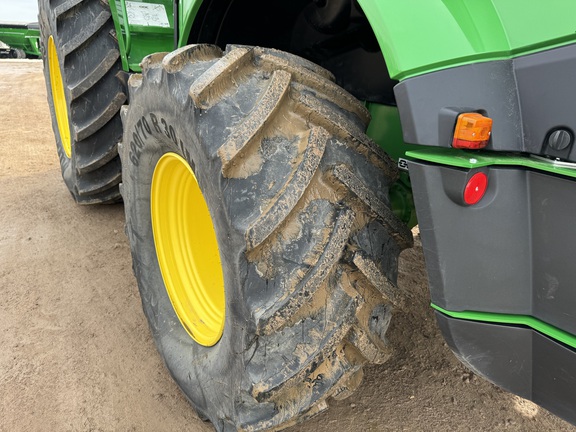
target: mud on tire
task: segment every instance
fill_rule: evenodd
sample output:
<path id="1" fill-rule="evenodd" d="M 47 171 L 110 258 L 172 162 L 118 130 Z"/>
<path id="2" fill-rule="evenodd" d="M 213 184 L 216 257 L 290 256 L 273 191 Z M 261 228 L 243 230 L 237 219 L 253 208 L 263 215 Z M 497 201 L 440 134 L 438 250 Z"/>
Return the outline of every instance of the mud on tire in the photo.
<path id="1" fill-rule="evenodd" d="M 403 302 L 396 286 L 398 252 L 412 244 L 411 232 L 389 210 L 388 188 L 397 176 L 395 164 L 363 133 L 370 117 L 364 106 L 332 82 L 332 74 L 307 61 L 279 51 L 239 46 L 229 46 L 224 54 L 216 46 L 192 45 L 168 54 L 156 54 L 143 59 L 143 75 L 134 75 L 129 79 L 130 106 L 124 113 L 125 132 L 121 153 L 123 164 L 123 195 L 135 273 L 143 304 L 157 347 L 176 382 L 202 416 L 209 418 L 218 430 L 259 430 L 286 426 L 327 408 L 327 398 L 346 398 L 361 382 L 363 364 L 384 362 L 389 355 L 385 334 L 394 306 Z M 225 333 L 214 347 L 203 347 L 192 340 L 178 320 L 165 289 L 155 251 L 150 212 L 150 185 L 156 161 L 168 151 L 183 156 L 193 169 L 209 209 L 219 245 L 226 295 Z"/>
<path id="2" fill-rule="evenodd" d="M 63 178 L 74 199 L 80 204 L 106 203 L 120 201 L 118 186 L 121 178 L 121 168 L 116 145 L 121 140 L 122 132 L 119 110 L 126 100 L 124 85 L 118 75 L 121 70 L 121 62 L 111 13 L 108 4 L 99 0 L 39 0 L 39 20 L 43 50 L 44 72 L 52 121 Z M 47 51 L 49 37 L 52 35 L 57 52 L 64 89 L 70 132 L 71 155 L 66 156 L 56 118 L 50 78 Z"/>

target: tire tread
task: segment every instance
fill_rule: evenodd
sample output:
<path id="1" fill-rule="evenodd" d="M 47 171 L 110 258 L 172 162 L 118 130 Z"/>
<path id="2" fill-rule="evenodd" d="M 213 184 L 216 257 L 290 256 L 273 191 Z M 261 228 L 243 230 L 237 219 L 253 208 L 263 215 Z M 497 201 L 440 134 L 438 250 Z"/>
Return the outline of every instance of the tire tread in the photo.
<path id="1" fill-rule="evenodd" d="M 130 100 L 151 102 L 161 113 L 165 106 L 155 102 L 159 95 L 171 95 L 171 105 L 189 108 L 198 142 L 191 147 L 201 159 L 191 158 L 191 166 L 199 167 L 199 185 L 203 178 L 220 212 L 215 227 L 225 227 L 225 256 L 233 256 L 230 272 L 238 276 L 229 290 L 237 296 L 229 313 L 247 320 L 232 327 L 245 329 L 246 338 L 239 358 L 241 382 L 235 389 L 233 411 L 223 416 L 218 407 L 210 407 L 205 391 L 200 401 L 193 400 L 220 431 L 228 427 L 249 431 L 283 427 L 327 408 L 327 398 L 347 398 L 359 385 L 365 363 L 383 363 L 391 354 L 385 336 L 393 305 L 402 305 L 402 294 L 395 285 L 397 254 L 411 243 L 411 234 L 392 213 L 385 198 L 387 189 L 398 176 L 395 163 L 363 132 L 370 118 L 365 106 L 332 82 L 330 74 L 290 55 L 255 47 L 229 46 L 222 56 L 216 47 L 189 46 L 170 54 L 149 56 L 142 63 L 142 76 L 133 75 L 128 82 Z M 391 258 L 382 262 L 356 237 L 374 223 Z M 135 242 L 132 251 L 143 299 L 150 297 L 149 289 L 142 288 L 144 258 L 139 258 L 139 247 L 147 233 L 128 230 Z M 378 177 L 371 182 L 351 161 L 359 160 Z M 159 337 L 160 318 L 147 312 L 150 325 Z M 133 127 L 136 120 L 130 109 L 122 111 L 123 120 Z M 172 93 L 180 88 L 189 88 L 187 101 Z M 127 207 L 127 221 L 140 215 Z M 130 182 L 130 168 L 125 168 L 125 182 Z M 128 146 L 123 145 L 123 160 L 127 160 Z M 176 151 L 173 145 L 167 142 L 165 151 Z M 134 205 L 143 205 L 144 200 L 134 198 Z M 162 154 L 155 147 L 149 154 Z M 197 385 L 187 381 L 181 386 Z M 154 164 L 143 164 L 150 170 Z M 219 401 L 221 392 L 213 397 Z M 272 155 L 279 159 L 266 160 Z"/>
<path id="2" fill-rule="evenodd" d="M 98 0 L 68 0 L 56 2 L 39 0 L 39 15 L 42 40 L 45 48 L 50 35 L 54 37 L 65 89 L 72 142 L 72 154 L 69 159 L 63 152 L 57 124 L 53 114 L 53 127 L 56 137 L 64 181 L 76 201 L 81 204 L 115 203 L 120 200 L 118 185 L 122 170 L 118 159 L 117 144 L 122 134 L 122 127 L 119 118 L 119 111 L 126 98 L 124 87 L 117 75 L 122 70 L 118 43 L 114 36 L 114 28 L 108 3 Z M 44 55 L 44 69 L 48 92 L 48 102 L 53 112 L 47 56 Z M 92 102 L 97 95 L 100 109 L 94 110 Z M 89 66 L 81 67 L 86 57 L 91 59 Z"/>

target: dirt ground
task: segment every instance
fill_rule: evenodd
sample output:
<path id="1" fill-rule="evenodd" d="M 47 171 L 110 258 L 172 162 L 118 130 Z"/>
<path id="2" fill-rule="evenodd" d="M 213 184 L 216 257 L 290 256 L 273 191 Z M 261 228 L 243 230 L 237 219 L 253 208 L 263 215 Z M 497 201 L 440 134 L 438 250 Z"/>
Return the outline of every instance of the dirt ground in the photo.
<path id="1" fill-rule="evenodd" d="M 198 418 L 166 371 L 154 347 L 140 304 L 136 283 L 132 273 L 128 242 L 123 232 L 123 205 L 87 207 L 75 206 L 61 178 L 46 100 L 41 61 L 0 61 L 0 320 L 0 431 L 213 431 L 212 427 Z M 304 424 L 293 427 L 290 431 L 331 431 L 576 431 L 573 427 L 533 404 L 503 392 L 465 369 L 454 357 L 444 343 L 428 306 L 426 279 L 421 248 L 417 240 L 417 247 L 402 254 L 400 284 L 415 299 L 410 313 L 398 313 L 389 334 L 397 355 L 386 365 L 367 367 L 363 386 L 346 401 L 330 403 L 330 409 Z"/>

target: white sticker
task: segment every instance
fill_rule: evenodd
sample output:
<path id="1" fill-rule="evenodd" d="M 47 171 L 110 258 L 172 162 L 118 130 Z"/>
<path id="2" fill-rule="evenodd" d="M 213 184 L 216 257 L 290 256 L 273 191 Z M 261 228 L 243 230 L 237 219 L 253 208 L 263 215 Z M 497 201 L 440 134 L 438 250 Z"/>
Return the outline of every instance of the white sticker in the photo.
<path id="1" fill-rule="evenodd" d="M 132 25 L 166 27 L 170 27 L 165 7 L 161 4 L 142 3 L 131 1 L 126 1 L 126 6 L 129 24 Z"/>

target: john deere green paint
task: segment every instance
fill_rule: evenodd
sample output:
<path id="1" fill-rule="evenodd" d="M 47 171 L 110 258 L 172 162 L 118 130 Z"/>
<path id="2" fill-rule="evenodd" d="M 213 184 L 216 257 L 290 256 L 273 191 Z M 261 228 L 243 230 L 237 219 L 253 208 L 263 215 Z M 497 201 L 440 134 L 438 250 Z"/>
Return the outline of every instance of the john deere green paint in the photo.
<path id="1" fill-rule="evenodd" d="M 37 58 L 41 56 L 39 48 L 40 33 L 37 22 L 29 24 L 0 24 L 0 42 L 7 46 L 0 50 L 0 55 L 15 58 L 25 58 L 23 57 Z"/>

